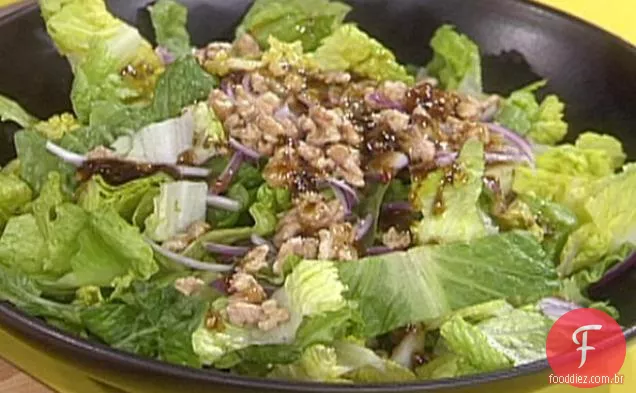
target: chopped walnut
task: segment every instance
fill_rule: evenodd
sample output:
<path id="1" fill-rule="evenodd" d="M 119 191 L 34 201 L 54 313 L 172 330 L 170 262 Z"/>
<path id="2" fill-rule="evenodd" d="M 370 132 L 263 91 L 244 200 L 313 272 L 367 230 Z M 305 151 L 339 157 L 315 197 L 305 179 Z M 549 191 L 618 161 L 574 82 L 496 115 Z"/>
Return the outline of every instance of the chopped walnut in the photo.
<path id="1" fill-rule="evenodd" d="M 238 301 L 253 303 L 261 303 L 267 296 L 263 288 L 252 275 L 242 272 L 236 272 L 230 280 L 229 292 L 233 293 L 231 299 Z"/>
<path id="2" fill-rule="evenodd" d="M 288 310 L 284 308 L 279 307 L 277 301 L 273 299 L 271 299 L 264 302 L 261 306 L 262 311 L 264 316 L 258 323 L 258 327 L 260 330 L 267 331 L 271 330 L 290 319 L 290 314 Z"/>
<path id="3" fill-rule="evenodd" d="M 190 296 L 201 288 L 205 285 L 204 281 L 198 278 L 191 276 L 187 276 L 189 277 L 179 278 L 175 281 L 174 286 L 177 290 L 186 296 Z"/>
<path id="4" fill-rule="evenodd" d="M 334 161 L 329 158 L 325 157 L 325 154 L 323 150 L 317 147 L 309 145 L 303 141 L 300 141 L 298 147 L 298 153 L 307 163 L 321 172 L 327 173 L 332 171 L 335 165 Z"/>
<path id="5" fill-rule="evenodd" d="M 287 257 L 294 255 L 301 257 L 304 259 L 314 259 L 317 257 L 318 249 L 318 240 L 310 237 L 302 237 L 298 236 L 285 241 L 281 246 L 273 266 L 274 273 L 278 274 L 282 274 L 283 265 Z"/>
<path id="6" fill-rule="evenodd" d="M 263 176 L 269 185 L 275 187 L 285 187 L 289 186 L 290 179 L 293 175 L 294 170 L 300 166 L 300 158 L 295 148 L 290 145 L 284 145 L 276 150 L 268 162 L 263 171 Z"/>
<path id="7" fill-rule="evenodd" d="M 351 74 L 346 72 L 340 71 L 330 71 L 328 72 L 320 73 L 315 75 L 315 78 L 322 81 L 327 84 L 337 84 L 341 85 L 349 83 L 351 80 Z"/>
<path id="8" fill-rule="evenodd" d="M 392 102 L 402 102 L 405 98 L 408 89 L 407 85 L 403 82 L 397 81 L 386 81 L 381 84 L 379 91 L 382 95 Z"/>
<path id="9" fill-rule="evenodd" d="M 270 251 L 269 247 L 265 244 L 254 248 L 247 253 L 243 258 L 240 266 L 243 271 L 247 273 L 257 273 L 262 269 L 268 267 L 267 257 Z"/>
<path id="10" fill-rule="evenodd" d="M 305 232 L 314 232 L 320 229 L 328 227 L 333 223 L 344 219 L 344 208 L 340 202 L 336 199 L 327 202 L 322 194 L 314 193 L 305 193 L 300 196 L 295 213 L 297 214 L 298 220 Z"/>
<path id="11" fill-rule="evenodd" d="M 460 119 L 469 120 L 473 120 L 473 121 L 477 120 L 480 116 L 481 112 L 480 103 L 473 99 L 467 99 L 462 101 L 456 106 L 456 110 L 457 114 Z"/>
<path id="12" fill-rule="evenodd" d="M 384 245 L 392 249 L 407 249 L 411 242 L 411 237 L 409 231 L 399 232 L 395 227 L 391 227 L 387 232 L 382 235 L 382 241 Z"/>
<path id="13" fill-rule="evenodd" d="M 398 139 L 401 149 L 406 152 L 412 163 L 426 163 L 430 162 L 434 159 L 436 152 L 435 144 L 429 140 L 428 134 L 426 129 L 416 125 L 410 127 L 407 131 L 398 134 Z"/>
<path id="14" fill-rule="evenodd" d="M 399 132 L 404 130 L 408 127 L 410 119 L 409 115 L 394 109 L 387 109 L 380 112 L 380 121 L 384 122 L 391 130 L 395 132 Z"/>
<path id="15" fill-rule="evenodd" d="M 197 239 L 202 236 L 206 233 L 211 229 L 210 225 L 204 221 L 196 221 L 187 228 L 185 233 L 178 234 L 162 243 L 162 247 L 174 252 L 180 252 L 184 250 L 193 242 Z"/>
<path id="16" fill-rule="evenodd" d="M 350 184 L 357 187 L 363 187 L 365 183 L 364 180 L 364 173 L 360 166 L 360 154 L 358 150 L 342 144 L 337 144 L 327 148 L 327 154 L 337 165 L 335 173 L 337 177 L 341 177 Z"/>
<path id="17" fill-rule="evenodd" d="M 204 221 L 195 221 L 187 228 L 186 233 L 191 239 L 197 239 L 209 231 L 211 228 L 210 224 Z"/>
<path id="18" fill-rule="evenodd" d="M 237 56 L 246 58 L 251 59 L 256 59 L 260 58 L 261 54 L 261 50 L 259 45 L 257 41 L 249 34 L 245 33 L 240 36 L 234 43 L 232 47 L 233 51 Z"/>
<path id="19" fill-rule="evenodd" d="M 318 259 L 335 260 L 341 260 L 341 261 L 357 259 L 357 252 L 354 245 L 355 239 L 355 231 L 353 226 L 349 223 L 344 222 L 330 226 L 329 229 L 323 229 L 319 231 L 320 243 L 318 249 Z"/>
<path id="20" fill-rule="evenodd" d="M 118 158 L 116 152 L 104 146 L 101 145 L 94 148 L 94 149 L 87 153 L 86 158 L 89 159 L 107 159 Z"/>
<path id="21" fill-rule="evenodd" d="M 315 126 L 307 135 L 306 140 L 308 143 L 316 146 L 323 146 L 330 143 L 340 142 L 341 138 L 341 134 L 339 128 L 343 123 L 342 116 L 335 110 L 330 110 L 320 106 L 314 106 L 309 109 L 309 115 Z"/>
<path id="22" fill-rule="evenodd" d="M 212 42 L 204 48 L 199 49 L 195 51 L 195 56 L 200 64 L 203 65 L 208 61 L 213 60 L 220 54 L 227 54 L 232 49 L 232 45 L 226 42 Z"/>
<path id="23" fill-rule="evenodd" d="M 253 325 L 255 325 L 264 318 L 264 314 L 260 305 L 253 304 L 239 301 L 232 302 L 227 306 L 226 310 L 230 323 L 242 327 Z"/>

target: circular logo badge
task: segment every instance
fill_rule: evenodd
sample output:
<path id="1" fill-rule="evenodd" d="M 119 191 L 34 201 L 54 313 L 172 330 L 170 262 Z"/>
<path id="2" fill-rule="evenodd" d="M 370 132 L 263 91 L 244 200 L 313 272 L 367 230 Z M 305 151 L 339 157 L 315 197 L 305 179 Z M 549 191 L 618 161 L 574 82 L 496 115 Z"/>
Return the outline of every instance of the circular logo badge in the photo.
<path id="1" fill-rule="evenodd" d="M 557 383 L 566 383 L 573 386 L 590 388 L 610 383 L 620 370 L 624 362 L 626 354 L 626 341 L 622 330 L 616 321 L 604 312 L 594 309 L 583 308 L 574 310 L 565 314 L 555 322 L 548 335 L 546 345 L 547 359 L 554 373 L 551 379 L 555 379 Z"/>

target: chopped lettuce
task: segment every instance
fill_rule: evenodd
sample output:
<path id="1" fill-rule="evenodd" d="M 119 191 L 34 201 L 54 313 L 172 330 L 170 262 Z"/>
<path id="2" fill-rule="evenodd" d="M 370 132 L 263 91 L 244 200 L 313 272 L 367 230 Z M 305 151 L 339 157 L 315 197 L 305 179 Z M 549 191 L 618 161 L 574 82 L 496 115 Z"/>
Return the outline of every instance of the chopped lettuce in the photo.
<path id="1" fill-rule="evenodd" d="M 162 67 L 160 61 L 149 44 L 136 29 L 110 14 L 103 0 L 72 0 L 61 2 L 54 0 L 39 0 L 48 32 L 59 51 L 69 59 L 75 75 L 71 97 L 76 115 L 83 123 L 87 122 L 93 103 L 102 100 L 116 102 L 146 102 L 151 99 L 156 78 Z M 122 72 L 127 67 L 134 71 L 134 77 Z"/>
<path id="2" fill-rule="evenodd" d="M 34 117 L 21 107 L 18 103 L 11 99 L 5 96 L 0 95 L 0 122 L 11 121 L 16 123 L 23 128 L 27 128 L 33 125 L 38 122 L 38 119 Z"/>
<path id="3" fill-rule="evenodd" d="M 606 150 L 581 148 L 566 144 L 549 148 L 537 157 L 536 163 L 537 167 L 544 170 L 569 176 L 576 176 L 603 177 L 613 174 L 615 170 L 613 158 L 607 154 Z"/>
<path id="4" fill-rule="evenodd" d="M 129 159 L 142 162 L 148 162 L 168 164 L 176 164 L 181 154 L 191 149 L 193 145 L 194 129 L 194 119 L 191 112 L 186 112 L 181 117 L 169 119 L 161 122 L 151 124 L 143 128 L 135 134 L 130 136 L 126 135 L 122 136 L 115 141 L 113 145 L 117 153 Z"/>
<path id="5" fill-rule="evenodd" d="M 458 243 L 436 246 L 423 246 L 412 248 L 405 252 L 392 253 L 339 264 L 341 281 L 348 287 L 347 297 L 357 302 L 365 324 L 363 333 L 367 337 L 372 337 L 410 323 L 435 321 L 461 308 L 492 300 L 504 298 L 516 304 L 528 302 L 555 293 L 559 288 L 555 269 L 536 239 L 528 233 L 514 231 L 473 240 L 469 243 Z M 412 303 L 411 299 L 421 299 Z M 491 280 L 494 275 L 498 280 Z"/>
<path id="6" fill-rule="evenodd" d="M 198 221 L 204 221 L 206 212 L 206 198 L 208 191 L 207 183 L 201 182 L 179 181 L 177 182 L 167 183 L 161 184 L 160 195 L 155 198 L 153 214 L 146 219 L 146 234 L 152 239 L 156 241 L 165 241 L 178 234 L 186 231 L 191 224 Z"/>
<path id="7" fill-rule="evenodd" d="M 33 202 L 32 213 L 11 218 L 0 240 L 0 264 L 18 269 L 49 283 L 50 287 L 73 288 L 89 285 L 108 286 L 116 278 L 127 275 L 145 280 L 154 274 L 158 269 L 154 259 L 152 250 L 144 241 L 136 228 L 130 226 L 111 209 L 101 209 L 88 213 L 78 206 L 67 202 L 61 191 L 60 177 L 52 174 L 39 197 Z"/>
<path id="8" fill-rule="evenodd" d="M 186 25 L 187 23 L 188 9 L 184 6 L 173 0 L 159 0 L 153 5 L 149 7 L 151 18 L 155 33 L 156 39 L 158 45 L 165 48 L 173 55 L 177 57 L 191 53 L 190 38 Z"/>
<path id="9" fill-rule="evenodd" d="M 344 24 L 335 30 L 333 34 L 324 39 L 321 45 L 313 55 L 313 58 L 323 70 L 351 71 L 364 77 L 379 80 L 397 80 L 412 83 L 414 78 L 407 72 L 406 68 L 398 63 L 393 53 L 376 40 L 365 33 L 353 24 Z"/>
<path id="10" fill-rule="evenodd" d="M 72 114 L 68 113 L 61 113 L 63 114 L 53 116 L 45 121 L 39 122 L 33 125 L 33 129 L 38 132 L 47 139 L 55 141 L 61 139 L 67 134 L 76 130 L 80 127 L 80 125 Z"/>
<path id="11" fill-rule="evenodd" d="M 194 122 L 194 132 L 193 151 L 196 162 L 201 164 L 213 157 L 225 152 L 228 138 L 221 122 L 216 115 L 213 109 L 205 102 L 201 102 L 188 109 L 193 114 Z"/>
<path id="12" fill-rule="evenodd" d="M 1 234 L 8 218 L 21 211 L 25 205 L 29 203 L 32 199 L 32 192 L 29 186 L 23 181 L 15 175 L 0 173 L 0 232 Z"/>
<path id="13" fill-rule="evenodd" d="M 440 330 L 442 339 L 442 345 L 451 351 L 454 356 L 445 355 L 445 373 L 450 373 L 449 377 L 457 376 L 466 371 L 470 372 L 484 372 L 521 365 L 545 358 L 545 342 L 553 321 L 536 311 L 520 309 L 513 309 L 473 325 L 459 316 L 455 316 L 443 324 Z M 427 377 L 434 373 L 440 373 L 441 363 L 435 367 L 429 366 L 422 370 L 418 370 L 418 376 Z M 465 362 L 469 366 L 467 371 L 465 367 L 459 367 Z"/>
<path id="14" fill-rule="evenodd" d="M 265 332 L 255 328 L 239 328 L 224 321 L 225 329 L 209 329 L 202 325 L 193 333 L 194 349 L 205 364 L 223 365 L 230 367 L 245 361 L 254 363 L 260 360 L 270 364 L 272 357 L 282 349 L 289 350 L 291 344 L 296 352 L 303 350 L 306 346 L 319 342 L 326 332 L 331 332 L 328 336 L 329 341 L 337 338 L 330 335 L 340 331 L 332 322 L 346 324 L 349 314 L 337 312 L 349 308 L 348 303 L 343 296 L 345 288 L 338 278 L 338 271 L 335 264 L 329 261 L 302 261 L 287 278 L 284 287 L 275 292 L 272 298 L 277 300 L 280 305 L 288 308 L 291 314 L 290 320 L 272 330 Z M 260 346 L 258 359 L 253 356 L 254 346 Z M 329 316 L 329 320 L 322 318 Z M 225 306 L 221 302 L 220 307 Z"/>
<path id="15" fill-rule="evenodd" d="M 341 376 L 348 371 L 348 368 L 339 364 L 336 349 L 319 344 L 308 348 L 297 362 L 287 365 L 278 365 L 267 377 L 278 379 L 298 380 L 324 382 L 345 382 Z"/>
<path id="16" fill-rule="evenodd" d="M 352 7 L 338 1 L 322 0 L 308 2 L 301 0 L 256 0 L 237 29 L 237 36 L 248 33 L 252 35 L 259 43 L 263 47 L 267 48 L 269 44 L 269 38 L 273 37 L 284 42 L 291 42 L 300 41 L 305 51 L 312 51 L 318 47 L 322 39 L 330 35 L 343 21 Z"/>
<path id="17" fill-rule="evenodd" d="M 115 301 L 86 308 L 81 313 L 82 321 L 88 331 L 112 347 L 176 364 L 197 367 L 202 364 L 193 349 L 191 335 L 203 320 L 207 309 L 207 302 L 195 296 L 185 296 L 171 286 L 158 287 L 147 284 L 135 284 L 132 291 L 126 294 L 126 302 Z"/>
<path id="18" fill-rule="evenodd" d="M 600 134 L 595 132 L 588 131 L 579 135 L 576 141 L 575 146 L 580 149 L 598 151 L 602 151 L 610 157 L 612 161 L 613 168 L 617 170 L 619 168 L 625 163 L 626 155 L 623 149 L 621 142 L 612 136 Z"/>
<path id="19" fill-rule="evenodd" d="M 415 185 L 413 201 L 415 206 L 422 211 L 424 218 L 412 228 L 417 240 L 418 244 L 437 243 L 446 243 L 460 241 L 467 241 L 484 236 L 491 232 L 496 231 L 491 225 L 478 203 L 483 187 L 482 178 L 485 166 L 483 145 L 477 140 L 472 139 L 466 142 L 455 165 L 459 169 L 453 169 L 452 182 L 446 182 L 445 168 L 428 175 L 423 181 Z M 438 213 L 440 206 L 443 211 Z"/>
<path id="20" fill-rule="evenodd" d="M 297 69 L 308 71 L 315 70 L 318 66 L 314 59 L 309 55 L 304 54 L 302 45 L 300 41 L 296 41 L 291 43 L 288 43 L 278 40 L 273 36 L 268 39 L 269 49 L 263 53 L 261 60 L 263 64 L 274 76 L 284 76 L 287 72 L 287 68 L 291 66 Z"/>
<path id="21" fill-rule="evenodd" d="M 497 122 L 530 139 L 535 142 L 540 144 L 553 145 L 561 141 L 567 133 L 567 124 L 562 120 L 565 106 L 556 95 L 549 95 L 539 104 L 533 92 L 546 85 L 544 80 L 530 85 L 512 93 L 509 98 L 505 100 L 503 105 L 500 109 L 495 118 Z"/>
<path id="22" fill-rule="evenodd" d="M 449 25 L 444 25 L 437 30 L 431 41 L 431 46 L 435 55 L 432 60 L 428 65 L 426 70 L 428 74 L 437 78 L 440 82 L 443 88 L 457 91 L 461 93 L 477 97 L 480 97 L 483 93 L 481 66 L 481 60 L 478 46 L 466 36 L 460 33 L 456 32 L 454 27 Z"/>
<path id="23" fill-rule="evenodd" d="M 109 207 L 116 211 L 124 219 L 131 222 L 140 204 L 146 195 L 153 195 L 159 191 L 160 185 L 171 180 L 169 177 L 163 174 L 159 174 L 144 178 L 135 180 L 119 186 L 115 186 L 108 184 L 100 175 L 94 176 L 80 187 L 78 194 L 78 203 L 85 211 L 94 211 L 104 207 Z"/>

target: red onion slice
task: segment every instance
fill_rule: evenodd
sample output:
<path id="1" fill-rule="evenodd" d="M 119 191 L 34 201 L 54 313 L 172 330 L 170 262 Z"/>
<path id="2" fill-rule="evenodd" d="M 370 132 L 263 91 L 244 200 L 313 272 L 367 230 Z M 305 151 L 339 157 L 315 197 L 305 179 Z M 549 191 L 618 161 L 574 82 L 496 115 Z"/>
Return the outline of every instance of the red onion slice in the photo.
<path id="1" fill-rule="evenodd" d="M 373 246 L 366 249 L 366 255 L 372 256 L 375 255 L 381 255 L 389 253 L 393 251 L 395 251 L 394 250 L 386 246 Z"/>
<path id="2" fill-rule="evenodd" d="M 168 250 L 160 246 L 150 239 L 146 239 L 146 241 L 154 251 L 172 261 L 192 269 L 216 272 L 227 272 L 233 269 L 233 265 L 225 265 L 205 262 L 196 260 Z"/>
<path id="3" fill-rule="evenodd" d="M 204 246 L 206 250 L 212 253 L 216 254 L 220 254 L 226 256 L 236 256 L 238 257 L 243 256 L 249 252 L 249 247 L 239 246 L 234 246 L 216 243 L 205 243 Z"/>
<path id="4" fill-rule="evenodd" d="M 56 144 L 50 141 L 47 141 L 46 146 L 47 151 L 68 163 L 78 167 L 91 160 L 89 160 L 86 156 L 78 154 L 63 148 Z M 199 178 L 205 178 L 209 176 L 210 170 L 206 168 L 187 166 L 176 165 L 176 166 L 161 163 L 145 162 L 139 162 L 139 164 L 158 165 L 173 167 L 182 177 Z"/>
<path id="5" fill-rule="evenodd" d="M 534 165 L 535 159 L 532 147 L 530 143 L 524 138 L 519 135 L 513 131 L 505 127 L 495 123 L 487 123 L 488 128 L 493 132 L 501 135 L 516 146 L 528 159 L 532 166 Z"/>
<path id="6" fill-rule="evenodd" d="M 258 235 L 254 234 L 252 234 L 250 238 L 251 242 L 255 245 L 258 246 L 265 245 L 269 247 L 271 251 L 276 251 L 276 248 L 273 243 L 272 243 L 266 239 Z"/>
<path id="7" fill-rule="evenodd" d="M 354 206 L 358 204 L 360 200 L 355 190 L 345 182 L 337 179 L 329 178 L 327 182 L 331 188 L 338 199 L 345 208 L 345 212 L 346 214 L 350 212 Z"/>
<path id="8" fill-rule="evenodd" d="M 261 154 L 250 148 L 242 144 L 233 138 L 230 138 L 229 141 L 230 146 L 237 151 L 240 151 L 243 155 L 252 159 L 257 160 L 261 157 Z"/>
<path id="9" fill-rule="evenodd" d="M 236 212 L 240 211 L 241 205 L 239 202 L 229 198 L 216 195 L 208 195 L 206 199 L 207 205 L 224 210 Z"/>
<path id="10" fill-rule="evenodd" d="M 372 92 L 366 98 L 380 108 L 389 109 L 394 109 L 402 111 L 405 109 L 403 103 L 393 101 L 388 98 L 382 94 L 378 92 Z"/>
<path id="11" fill-rule="evenodd" d="M 362 239 L 369 231 L 373 225 L 373 216 L 369 213 L 364 219 L 360 221 L 357 229 L 356 232 L 355 240 L 358 241 Z"/>
<path id="12" fill-rule="evenodd" d="M 242 153 L 240 151 L 236 151 L 231 158 L 227 165 L 217 179 L 215 183 L 212 188 L 212 192 L 215 194 L 219 194 L 224 192 L 230 184 L 233 178 L 240 168 L 244 158 Z"/>
<path id="13" fill-rule="evenodd" d="M 235 95 L 231 85 L 230 80 L 226 78 L 221 83 L 221 89 L 233 102 L 235 99 Z"/>
<path id="14" fill-rule="evenodd" d="M 174 62 L 176 58 L 175 57 L 168 49 L 162 46 L 158 46 L 155 50 L 155 52 L 160 59 L 161 61 L 164 65 L 168 65 Z"/>
<path id="15" fill-rule="evenodd" d="M 558 298 L 550 297 L 541 300 L 538 305 L 543 314 L 548 317 L 555 320 L 559 318 L 563 315 L 568 312 L 582 307 L 576 304 Z"/>
<path id="16" fill-rule="evenodd" d="M 412 209 L 412 205 L 407 201 L 397 201 L 395 202 L 389 202 L 382 205 L 382 210 L 385 211 L 411 211 Z"/>

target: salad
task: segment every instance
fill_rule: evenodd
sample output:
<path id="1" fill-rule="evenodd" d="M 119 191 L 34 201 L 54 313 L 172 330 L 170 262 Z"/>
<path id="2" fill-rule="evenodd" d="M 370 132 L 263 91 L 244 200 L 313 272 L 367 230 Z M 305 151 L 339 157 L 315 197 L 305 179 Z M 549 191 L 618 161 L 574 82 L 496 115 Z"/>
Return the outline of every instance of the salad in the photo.
<path id="1" fill-rule="evenodd" d="M 195 49 L 186 30 L 187 9 L 173 0 L 159 0 L 149 8 L 157 46 L 153 47 L 137 30 L 110 14 L 102 0 L 39 0 L 49 36 L 73 68 L 72 110 L 41 121 L 8 97 L 0 97 L 0 118 L 22 126 L 15 136 L 16 156 L 0 172 L 0 298 L 64 331 L 126 351 L 180 365 L 217 369 L 242 375 L 337 383 L 370 383 L 439 379 L 510 368 L 545 358 L 546 333 L 558 317 L 572 308 L 593 307 L 619 318 L 611 304 L 591 300 L 586 289 L 622 264 L 636 248 L 636 212 L 628 195 L 636 193 L 636 171 L 616 138 L 596 131 L 583 132 L 569 144 L 563 103 L 556 95 L 537 95 L 546 83 L 540 80 L 507 96 L 488 94 L 482 84 L 479 46 L 448 24 L 439 28 L 432 39 L 433 58 L 425 66 L 401 65 L 390 49 L 345 18 L 350 7 L 337 1 L 257 0 L 241 21 L 232 42 L 216 42 Z"/>

